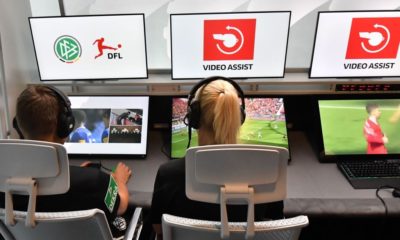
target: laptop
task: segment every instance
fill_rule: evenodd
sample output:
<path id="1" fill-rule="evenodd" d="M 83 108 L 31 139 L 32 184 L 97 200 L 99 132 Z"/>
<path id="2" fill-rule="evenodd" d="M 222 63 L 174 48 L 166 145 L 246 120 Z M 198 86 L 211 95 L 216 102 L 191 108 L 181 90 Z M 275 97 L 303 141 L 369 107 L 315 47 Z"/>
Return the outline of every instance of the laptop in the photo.
<path id="1" fill-rule="evenodd" d="M 363 98 L 360 96 L 350 99 L 322 99 L 318 100 L 318 105 L 320 121 L 322 141 L 321 162 L 336 162 L 338 167 L 349 182 L 356 189 L 374 189 L 382 187 L 400 187 L 400 161 L 399 157 L 400 149 L 400 99 L 393 99 L 386 96 L 378 97 L 373 95 Z"/>

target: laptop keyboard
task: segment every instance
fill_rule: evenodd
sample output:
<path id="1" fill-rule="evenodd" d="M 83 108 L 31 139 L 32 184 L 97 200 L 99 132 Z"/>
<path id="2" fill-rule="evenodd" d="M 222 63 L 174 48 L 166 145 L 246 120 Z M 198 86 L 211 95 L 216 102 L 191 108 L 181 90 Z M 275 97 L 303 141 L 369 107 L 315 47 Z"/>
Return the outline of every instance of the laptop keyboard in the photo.
<path id="1" fill-rule="evenodd" d="M 346 175 L 350 178 L 377 178 L 396 177 L 400 177 L 400 159 L 396 159 L 392 160 L 371 160 L 345 161 L 338 163 L 341 170 L 345 172 Z"/>

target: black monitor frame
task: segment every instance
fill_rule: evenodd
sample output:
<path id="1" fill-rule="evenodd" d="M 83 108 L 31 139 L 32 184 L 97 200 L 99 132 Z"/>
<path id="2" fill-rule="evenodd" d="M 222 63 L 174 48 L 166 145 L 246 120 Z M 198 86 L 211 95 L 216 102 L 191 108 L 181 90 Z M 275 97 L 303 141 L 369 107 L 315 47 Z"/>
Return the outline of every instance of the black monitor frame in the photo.
<path id="1" fill-rule="evenodd" d="M 172 41 L 173 43 L 172 32 L 172 17 L 174 16 L 185 15 L 206 15 L 227 14 L 250 14 L 255 13 L 253 14 L 260 13 L 289 13 L 289 17 L 288 32 L 286 41 L 285 58 L 282 71 L 282 75 L 280 76 L 269 76 L 247 77 L 246 76 L 240 77 L 229 77 L 232 79 L 245 79 L 249 78 L 253 79 L 266 78 L 284 78 L 285 76 L 285 72 L 286 66 L 287 56 L 289 41 L 290 29 L 291 15 L 292 11 L 250 11 L 246 12 L 214 12 L 192 13 L 180 13 L 170 14 L 170 45 L 171 53 L 170 51 L 171 59 L 171 79 L 174 80 L 200 79 L 202 79 L 205 77 L 182 78 L 178 78 L 174 77 L 173 70 L 173 46 Z"/>
<path id="2" fill-rule="evenodd" d="M 55 16 L 33 17 L 28 17 L 28 19 L 33 46 L 35 55 L 36 63 L 38 70 L 39 77 L 40 81 L 46 82 L 47 81 L 94 81 L 99 80 L 97 81 L 106 80 L 112 80 L 135 79 L 148 79 L 148 65 L 147 46 L 146 35 L 145 14 L 143 13 L 133 13 L 131 14 L 108 14 L 88 15 L 84 15 L 62 16 Z M 144 77 L 121 78 L 87 78 L 65 79 L 47 79 L 43 80 L 40 73 L 40 69 L 38 59 L 35 43 L 33 35 L 31 23 L 31 19 L 57 18 L 65 18 L 88 17 L 97 17 L 120 16 L 138 16 L 136 15 L 141 15 L 143 19 L 144 38 L 145 50 L 146 72 L 146 76 Z"/>
<path id="3" fill-rule="evenodd" d="M 398 154 L 352 154 L 326 155 L 324 150 L 325 148 L 324 146 L 322 129 L 321 118 L 319 107 L 319 100 L 376 100 L 383 100 L 398 99 L 400 104 L 400 96 L 395 94 L 387 94 L 378 93 L 374 94 L 347 94 L 325 95 L 317 96 L 315 102 L 315 108 L 317 112 L 315 121 L 316 141 L 317 153 L 320 163 L 334 163 L 342 161 L 351 160 L 375 160 L 394 159 L 398 159 L 400 156 L 400 150 Z"/>
<path id="4" fill-rule="evenodd" d="M 287 148 L 289 152 L 289 158 L 288 162 L 292 161 L 291 160 L 291 150 L 290 146 L 288 122 L 286 111 L 287 111 L 286 106 L 287 104 L 285 96 L 281 95 L 244 95 L 245 99 L 248 98 L 282 98 L 285 109 L 285 117 L 286 135 L 287 141 L 288 143 Z M 176 98 L 188 98 L 188 96 L 186 95 L 174 95 L 176 96 L 171 96 L 171 108 L 170 106 L 171 114 L 170 113 L 171 118 L 169 128 L 169 135 L 170 133 L 169 140 L 170 138 L 169 145 L 169 155 L 170 159 L 180 159 L 180 157 L 174 158 L 176 157 L 172 157 L 172 123 L 173 99 Z M 195 131 L 193 128 L 191 132 Z"/>
<path id="5" fill-rule="evenodd" d="M 319 11 L 318 14 L 314 37 L 313 47 L 312 52 L 310 65 L 308 73 L 309 78 L 312 79 L 327 79 L 331 78 L 344 79 L 356 79 L 354 78 L 361 79 L 366 79 L 387 78 L 396 78 L 400 77 L 400 75 L 396 76 L 330 76 L 320 77 L 312 76 L 312 69 L 314 58 L 315 46 L 317 38 L 320 15 L 322 14 L 339 13 L 352 13 L 383 12 L 399 12 L 400 14 L 400 10 L 354 10 L 348 11 Z M 400 56 L 399 56 L 397 60 L 400 59 Z"/>
<path id="6" fill-rule="evenodd" d="M 149 146 L 149 132 L 150 128 L 149 124 L 149 115 L 147 117 L 147 133 L 146 146 L 146 150 L 145 154 L 102 154 L 90 153 L 86 154 L 72 153 L 68 153 L 69 158 L 76 158 L 83 159 L 81 158 L 90 159 L 100 159 L 104 160 L 108 159 L 112 160 L 113 159 L 146 159 L 147 157 Z M 150 109 L 151 105 L 150 96 L 148 95 L 78 95 L 72 94 L 67 96 L 70 97 L 125 97 L 148 97 L 149 103 L 148 115 L 150 114 Z M 77 109 L 79 108 L 72 108 L 72 110 Z"/>

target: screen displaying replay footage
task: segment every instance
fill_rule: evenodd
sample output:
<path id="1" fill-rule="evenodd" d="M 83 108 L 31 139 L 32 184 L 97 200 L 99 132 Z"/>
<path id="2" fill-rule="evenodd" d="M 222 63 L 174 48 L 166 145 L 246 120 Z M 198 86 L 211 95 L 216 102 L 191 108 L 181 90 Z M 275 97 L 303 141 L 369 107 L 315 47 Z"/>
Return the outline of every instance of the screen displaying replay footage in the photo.
<path id="1" fill-rule="evenodd" d="M 71 154 L 110 154 L 117 155 L 121 154 L 136 155 L 145 155 L 147 142 L 148 109 L 149 97 L 96 97 L 92 96 L 88 97 L 77 97 L 69 97 L 71 101 L 73 114 L 75 118 L 75 128 L 68 137 L 66 144 L 67 151 Z"/>
<path id="2" fill-rule="evenodd" d="M 283 98 L 245 98 L 246 112 L 246 119 L 240 129 L 239 143 L 248 144 L 257 144 L 278 146 L 288 148 L 288 143 L 284 103 Z M 187 112 L 187 98 L 177 98 L 173 98 L 171 128 L 171 158 L 180 158 L 185 156 L 188 142 L 188 127 L 184 124 L 184 119 Z M 196 130 L 192 129 L 191 147 L 198 145 Z"/>

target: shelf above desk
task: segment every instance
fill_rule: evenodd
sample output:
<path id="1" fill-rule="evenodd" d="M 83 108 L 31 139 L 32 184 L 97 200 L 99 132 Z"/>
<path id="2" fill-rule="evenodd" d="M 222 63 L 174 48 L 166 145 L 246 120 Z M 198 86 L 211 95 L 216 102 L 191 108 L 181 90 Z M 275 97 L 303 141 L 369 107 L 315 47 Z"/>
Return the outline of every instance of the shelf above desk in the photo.
<path id="1" fill-rule="evenodd" d="M 85 95 L 89 94 L 96 95 L 121 94 L 136 95 L 187 95 L 193 85 L 200 80 L 172 80 L 170 73 L 164 71 L 149 74 L 149 79 L 143 79 L 121 80 L 99 81 L 51 81 L 39 83 L 51 84 L 58 87 L 69 94 L 80 95 Z M 271 95 L 312 94 L 329 94 L 338 93 L 336 90 L 338 84 L 370 85 L 381 84 L 396 84 L 400 83 L 400 78 L 391 78 L 377 79 L 373 78 L 363 79 L 309 79 L 305 70 L 299 70 L 299 72 L 287 72 L 284 78 L 268 78 L 246 79 L 238 79 L 236 80 L 243 89 L 245 94 L 252 95 L 266 94 Z M 339 93 L 360 93 L 383 92 L 380 87 L 377 91 L 363 90 L 367 88 L 361 88 L 361 91 L 348 91 Z M 399 92 L 396 90 L 390 90 L 387 92 Z"/>

